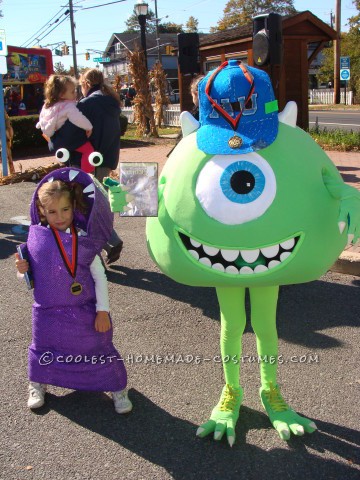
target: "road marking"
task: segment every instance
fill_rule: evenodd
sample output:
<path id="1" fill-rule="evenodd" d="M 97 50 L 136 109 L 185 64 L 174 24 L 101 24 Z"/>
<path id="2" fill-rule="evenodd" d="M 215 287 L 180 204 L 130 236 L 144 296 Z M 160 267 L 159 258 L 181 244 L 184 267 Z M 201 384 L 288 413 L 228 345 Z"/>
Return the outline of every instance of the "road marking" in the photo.
<path id="1" fill-rule="evenodd" d="M 358 124 L 344 124 L 334 123 L 330 123 L 324 122 L 320 120 L 321 121 L 316 122 L 312 121 L 308 122 L 311 124 L 317 124 L 315 123 L 326 125 L 334 125 L 345 126 L 349 126 L 360 127 L 360 125 Z"/>

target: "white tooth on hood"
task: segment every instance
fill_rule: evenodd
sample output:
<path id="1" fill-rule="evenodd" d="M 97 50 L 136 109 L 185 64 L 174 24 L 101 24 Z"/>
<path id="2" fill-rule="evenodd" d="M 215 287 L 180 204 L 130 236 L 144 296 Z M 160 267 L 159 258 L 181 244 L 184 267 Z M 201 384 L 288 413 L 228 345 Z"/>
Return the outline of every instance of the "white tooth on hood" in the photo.
<path id="1" fill-rule="evenodd" d="M 48 182 L 53 182 L 54 181 L 54 177 L 50 177 L 48 180 Z"/>
<path id="2" fill-rule="evenodd" d="M 204 245 L 203 244 L 203 249 L 206 254 L 210 256 L 215 256 L 220 250 L 220 249 L 215 247 Z"/>
<path id="3" fill-rule="evenodd" d="M 200 247 L 201 245 L 201 243 L 195 240 L 190 237 L 189 236 L 190 240 L 190 243 L 196 248 Z"/>
<path id="4" fill-rule="evenodd" d="M 233 250 L 221 249 L 221 253 L 224 259 L 229 262 L 235 261 L 238 257 L 239 255 L 239 251 L 237 250 Z"/>
<path id="5" fill-rule="evenodd" d="M 259 249 L 256 249 L 252 250 L 241 250 L 240 252 L 243 259 L 248 263 L 252 263 L 256 261 L 259 255 L 260 251 Z"/>
<path id="6" fill-rule="evenodd" d="M 69 180 L 71 181 L 77 176 L 79 172 L 74 170 L 70 170 L 69 175 Z"/>
<path id="7" fill-rule="evenodd" d="M 86 193 L 93 192 L 95 191 L 95 187 L 93 183 L 89 184 L 86 188 L 84 188 L 83 192 Z"/>
<path id="8" fill-rule="evenodd" d="M 291 239 L 290 239 L 281 243 L 280 244 L 281 247 L 286 250 L 289 250 L 293 248 L 295 244 L 295 239 L 293 238 Z"/>
<path id="9" fill-rule="evenodd" d="M 254 272 L 249 266 L 245 266 L 240 269 L 240 274 L 253 274 Z"/>
<path id="10" fill-rule="evenodd" d="M 274 257 L 278 254 L 279 250 L 279 245 L 273 245 L 265 248 L 261 248 L 261 253 L 267 258 L 272 258 Z"/>

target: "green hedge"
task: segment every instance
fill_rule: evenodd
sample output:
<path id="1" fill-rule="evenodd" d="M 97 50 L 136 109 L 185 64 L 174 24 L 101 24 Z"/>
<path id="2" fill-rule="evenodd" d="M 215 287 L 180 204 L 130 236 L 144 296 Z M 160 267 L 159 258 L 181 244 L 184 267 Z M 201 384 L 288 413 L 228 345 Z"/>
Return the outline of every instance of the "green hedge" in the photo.
<path id="1" fill-rule="evenodd" d="M 11 123 L 14 131 L 13 150 L 20 148 L 29 147 L 37 147 L 46 146 L 46 140 L 42 136 L 41 130 L 36 128 L 36 124 L 38 121 L 39 115 L 31 115 L 29 116 L 22 116 L 10 117 Z M 125 134 L 127 129 L 128 124 L 128 120 L 126 116 L 120 115 L 121 136 Z"/>

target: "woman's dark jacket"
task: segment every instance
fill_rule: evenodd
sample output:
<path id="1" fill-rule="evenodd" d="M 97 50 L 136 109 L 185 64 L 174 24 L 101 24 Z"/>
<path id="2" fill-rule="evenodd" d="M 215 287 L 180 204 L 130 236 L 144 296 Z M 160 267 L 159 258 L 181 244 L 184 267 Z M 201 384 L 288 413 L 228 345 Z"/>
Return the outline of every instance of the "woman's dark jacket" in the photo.
<path id="1" fill-rule="evenodd" d="M 71 153 L 71 163 L 74 165 L 79 158 L 73 151 L 89 140 L 92 144 L 95 150 L 102 154 L 104 160 L 101 166 L 114 169 L 118 166 L 120 143 L 120 107 L 116 99 L 109 95 L 104 95 L 98 88 L 93 88 L 77 105 L 80 111 L 89 119 L 93 126 L 92 136 L 88 140 L 84 131 L 68 121 L 57 131 L 51 139 L 55 150 L 62 148 L 68 149 Z"/>

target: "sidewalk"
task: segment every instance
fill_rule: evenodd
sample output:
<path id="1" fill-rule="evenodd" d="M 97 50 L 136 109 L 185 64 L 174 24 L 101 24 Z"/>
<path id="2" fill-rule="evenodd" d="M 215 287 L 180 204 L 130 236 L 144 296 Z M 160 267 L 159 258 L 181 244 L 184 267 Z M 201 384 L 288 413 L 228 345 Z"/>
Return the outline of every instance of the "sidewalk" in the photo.
<path id="1" fill-rule="evenodd" d="M 122 148 L 120 152 L 120 161 L 125 162 L 157 162 L 159 165 L 159 171 L 161 171 L 167 159 L 167 155 L 173 146 L 173 142 L 170 138 L 168 144 L 155 145 L 147 144 L 133 147 Z M 338 169 L 344 180 L 348 184 L 360 190 L 360 152 L 348 152 L 328 151 L 326 152 Z M 353 275 L 360 276 L 360 242 L 355 246 L 346 248 L 332 268 L 333 271 Z M 16 172 L 38 167 L 49 165 L 56 162 L 55 156 L 45 156 L 40 158 L 28 157 L 14 160 Z"/>

